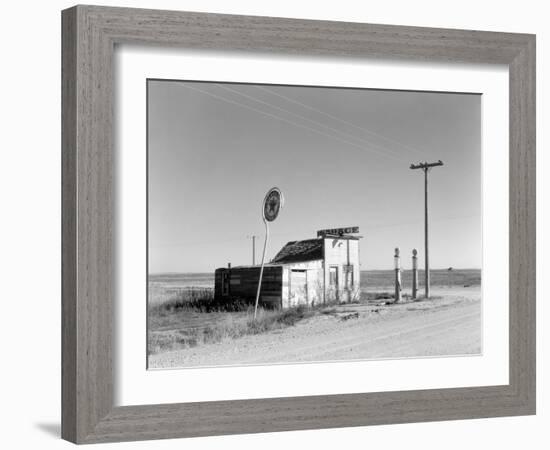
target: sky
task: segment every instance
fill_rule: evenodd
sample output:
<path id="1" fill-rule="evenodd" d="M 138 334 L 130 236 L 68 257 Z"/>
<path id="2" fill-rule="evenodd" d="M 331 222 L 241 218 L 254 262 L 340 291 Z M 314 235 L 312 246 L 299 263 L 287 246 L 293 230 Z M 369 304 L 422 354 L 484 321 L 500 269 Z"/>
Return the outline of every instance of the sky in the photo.
<path id="1" fill-rule="evenodd" d="M 481 268 L 481 95 L 380 90 L 148 80 L 148 237 L 149 273 L 176 272 L 212 272 L 220 266 L 252 264 L 252 235 L 256 235 L 256 263 L 260 259 L 265 233 L 261 212 L 262 201 L 267 191 L 275 185 L 282 190 L 285 202 L 277 220 L 271 223 L 266 261 L 272 258 L 286 242 L 315 237 L 318 229 L 359 226 L 361 270 L 392 269 L 395 246 L 401 249 L 403 268 L 410 268 L 411 249 L 418 248 L 420 268 L 424 263 L 424 176 L 422 171 L 409 169 L 411 163 L 442 160 L 445 165 L 429 170 L 430 268 Z"/>

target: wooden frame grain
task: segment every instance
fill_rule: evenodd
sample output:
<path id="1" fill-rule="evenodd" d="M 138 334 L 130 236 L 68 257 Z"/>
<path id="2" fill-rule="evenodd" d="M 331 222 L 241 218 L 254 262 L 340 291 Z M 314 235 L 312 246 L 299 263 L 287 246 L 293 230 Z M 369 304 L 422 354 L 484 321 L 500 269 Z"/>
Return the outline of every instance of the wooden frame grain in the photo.
<path id="1" fill-rule="evenodd" d="M 62 12 L 62 273 L 62 437 L 76 443 L 86 443 L 355 426 L 380 424 L 535 414 L 535 39 L 534 35 L 304 20 L 87 6 L 76 6 Z M 253 51 L 307 55 L 398 58 L 508 65 L 510 88 L 509 152 L 510 186 L 509 385 L 498 386 L 227 401 L 113 407 L 112 339 L 113 335 L 113 124 L 113 46 L 120 43 L 136 43 L 202 49 Z"/>

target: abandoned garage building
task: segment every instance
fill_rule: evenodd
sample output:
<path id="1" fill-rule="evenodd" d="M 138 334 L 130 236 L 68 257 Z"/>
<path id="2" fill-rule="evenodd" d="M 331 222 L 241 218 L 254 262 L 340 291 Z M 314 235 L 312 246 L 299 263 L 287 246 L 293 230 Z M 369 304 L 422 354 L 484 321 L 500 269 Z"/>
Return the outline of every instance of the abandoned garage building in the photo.
<path id="1" fill-rule="evenodd" d="M 265 264 L 260 295 L 260 304 L 276 308 L 285 308 L 301 305 L 312 305 L 323 303 L 350 301 L 359 297 L 360 283 L 359 237 L 351 234 L 359 232 L 357 227 L 318 231 L 318 238 L 288 242 L 269 263 Z M 257 291 L 260 272 L 260 265 L 220 268 L 215 271 L 215 299 L 222 302 L 237 298 L 249 301 L 254 301 Z"/>

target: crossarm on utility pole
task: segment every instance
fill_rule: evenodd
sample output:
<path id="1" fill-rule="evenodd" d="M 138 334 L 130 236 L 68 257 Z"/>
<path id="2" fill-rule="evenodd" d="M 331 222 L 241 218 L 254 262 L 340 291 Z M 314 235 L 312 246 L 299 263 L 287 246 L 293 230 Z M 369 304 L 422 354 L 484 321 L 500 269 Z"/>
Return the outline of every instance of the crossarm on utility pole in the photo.
<path id="1" fill-rule="evenodd" d="M 410 165 L 410 169 L 423 169 L 425 170 L 431 167 L 442 166 L 443 166 L 443 162 L 440 160 L 436 161 L 438 162 L 431 163 L 427 163 L 427 162 L 416 164 L 412 164 Z"/>

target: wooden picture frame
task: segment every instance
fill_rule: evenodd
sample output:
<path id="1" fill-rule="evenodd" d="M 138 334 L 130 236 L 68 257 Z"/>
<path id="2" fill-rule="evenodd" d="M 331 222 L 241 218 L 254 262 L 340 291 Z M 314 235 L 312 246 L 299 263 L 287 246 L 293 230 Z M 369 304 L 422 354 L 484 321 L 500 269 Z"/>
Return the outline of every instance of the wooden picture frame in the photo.
<path id="1" fill-rule="evenodd" d="M 89 6 L 76 6 L 62 12 L 62 235 L 62 438 L 77 443 L 87 443 L 358 426 L 367 425 L 535 414 L 535 39 L 534 35 L 242 16 Z M 113 54 L 116 43 L 153 44 L 158 46 L 335 56 L 401 58 L 428 61 L 447 61 L 507 65 L 509 69 L 509 169 L 510 246 L 509 313 L 509 385 L 495 386 L 245 400 L 113 407 L 113 254 Z"/>

